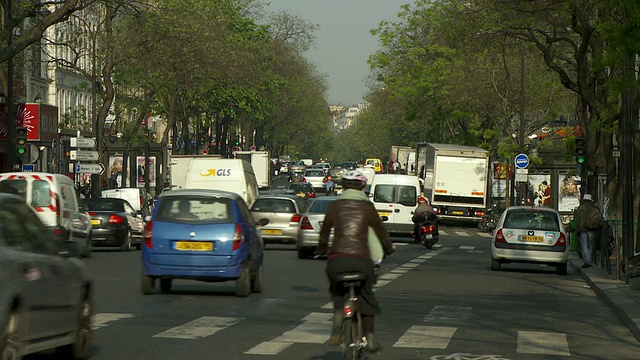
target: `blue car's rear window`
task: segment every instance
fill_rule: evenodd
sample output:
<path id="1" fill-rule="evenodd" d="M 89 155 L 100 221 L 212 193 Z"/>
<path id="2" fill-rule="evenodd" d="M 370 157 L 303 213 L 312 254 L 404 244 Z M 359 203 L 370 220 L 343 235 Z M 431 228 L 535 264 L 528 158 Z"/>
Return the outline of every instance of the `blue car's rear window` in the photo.
<path id="1" fill-rule="evenodd" d="M 155 219 L 156 221 L 173 222 L 206 223 L 221 223 L 234 221 L 232 209 L 232 200 L 228 198 L 204 197 L 184 197 L 172 196 L 163 198 L 159 202 Z"/>

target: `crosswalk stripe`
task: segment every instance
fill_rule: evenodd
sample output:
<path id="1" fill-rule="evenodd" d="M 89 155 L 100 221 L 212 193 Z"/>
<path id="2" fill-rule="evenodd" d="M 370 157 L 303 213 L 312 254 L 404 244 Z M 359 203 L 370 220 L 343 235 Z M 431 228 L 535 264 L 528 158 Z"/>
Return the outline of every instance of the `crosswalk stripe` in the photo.
<path id="1" fill-rule="evenodd" d="M 243 319 L 244 318 L 226 317 L 222 317 L 204 316 L 180 326 L 168 330 L 155 335 L 152 337 L 165 338 L 190 339 L 198 339 L 207 337 L 212 335 L 219 331 L 231 326 Z"/>
<path id="2" fill-rule="evenodd" d="M 321 344 L 326 342 L 329 338 L 331 331 L 331 321 L 332 313 L 324 313 L 312 312 L 303 319 L 303 323 L 291 330 L 284 333 L 278 337 L 270 341 L 262 343 L 248 350 L 245 354 L 264 355 L 274 355 L 285 349 L 293 343 L 304 343 Z"/>
<path id="3" fill-rule="evenodd" d="M 475 246 L 460 246 L 459 249 L 464 250 L 471 250 L 475 249 Z"/>
<path id="4" fill-rule="evenodd" d="M 454 232 L 457 236 L 464 237 L 469 237 L 470 235 L 469 233 L 465 231 L 466 232 L 458 231 L 454 231 Z"/>
<path id="5" fill-rule="evenodd" d="M 120 313 L 98 313 L 93 316 L 93 331 L 107 326 L 111 323 L 120 320 L 136 317 L 136 314 Z"/>
<path id="6" fill-rule="evenodd" d="M 484 233 L 481 232 L 477 233 L 477 234 L 482 237 L 487 237 L 491 238 L 493 235 L 489 233 Z"/>
<path id="7" fill-rule="evenodd" d="M 412 348 L 446 349 L 452 337 L 458 328 L 456 327 L 428 326 L 413 326 L 403 334 L 392 347 Z"/>
<path id="8" fill-rule="evenodd" d="M 528 331 L 518 331 L 517 347 L 516 352 L 520 353 L 535 354 L 570 356 L 566 335 L 561 333 L 538 332 Z"/>

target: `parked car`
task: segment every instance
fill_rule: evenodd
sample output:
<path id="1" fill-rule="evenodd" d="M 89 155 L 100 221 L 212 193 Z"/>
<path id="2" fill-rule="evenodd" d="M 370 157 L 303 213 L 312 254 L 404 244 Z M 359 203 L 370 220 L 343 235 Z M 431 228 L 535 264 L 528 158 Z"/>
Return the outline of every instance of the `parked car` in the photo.
<path id="1" fill-rule="evenodd" d="M 319 233 L 327 210 L 330 203 L 338 198 L 337 196 L 328 196 L 324 197 L 319 197 L 312 201 L 307 210 L 302 217 L 298 234 L 297 249 L 298 258 L 305 259 L 312 257 L 319 242 Z M 333 237 L 333 229 L 328 241 L 331 242 Z"/>
<path id="2" fill-rule="evenodd" d="M 113 246 L 117 246 L 123 251 L 129 251 L 134 247 L 139 250 L 141 246 L 141 242 L 145 225 L 141 211 L 136 211 L 127 200 L 118 198 L 95 198 L 83 200 L 85 207 L 91 219 L 92 229 L 91 238 L 93 247 Z"/>
<path id="3" fill-rule="evenodd" d="M 567 275 L 567 263 L 569 247 L 567 234 L 558 211 L 552 208 L 525 206 L 512 206 L 505 210 L 496 225 L 492 240 L 492 248 L 491 269 L 496 271 L 501 269 L 502 264 L 514 262 L 529 263 L 541 263 L 556 267 L 556 272 L 560 275 Z"/>
<path id="4" fill-rule="evenodd" d="M 326 180 L 325 174 L 323 169 L 319 168 L 313 168 L 311 169 L 307 169 L 304 173 L 303 182 L 310 183 L 314 189 L 319 189 L 324 190 L 324 183 Z"/>
<path id="5" fill-rule="evenodd" d="M 0 290 L 0 359 L 19 359 L 24 355 L 55 348 L 62 359 L 84 359 L 88 357 L 91 345 L 93 308 L 92 283 L 82 262 L 77 259 L 69 258 L 75 244 L 67 239 L 56 235 L 54 230 L 46 227 L 33 210 L 20 197 L 7 194 L 0 194 Z"/>
<path id="6" fill-rule="evenodd" d="M 79 200 L 79 193 L 72 179 L 64 175 L 60 174 L 33 172 L 17 172 L 0 174 L 0 192 L 11 193 L 21 196 L 22 200 L 33 208 L 41 221 L 48 227 L 55 230 L 58 235 L 75 244 L 74 248 L 70 249 L 74 255 L 81 257 L 91 257 L 91 224 L 89 215 L 81 207 Z"/>
<path id="7" fill-rule="evenodd" d="M 289 185 L 289 189 L 293 191 L 296 195 L 305 199 L 306 200 L 316 198 L 316 194 L 314 189 L 312 185 L 309 183 L 296 182 L 298 183 L 292 183 Z"/>
<path id="8" fill-rule="evenodd" d="M 252 292 L 261 292 L 263 285 L 263 261 L 264 245 L 256 226 L 264 226 L 270 222 L 266 218 L 256 222 L 242 197 L 236 193 L 220 190 L 198 189 L 178 189 L 161 194 L 151 217 L 147 219 L 142 250 L 143 268 L 141 282 L 142 294 L 154 294 L 155 282 L 159 280 L 161 290 L 166 292 L 171 290 L 173 279 L 187 279 L 211 282 L 228 281 L 235 281 L 235 296 L 246 297 Z"/>
<path id="9" fill-rule="evenodd" d="M 260 233 L 265 243 L 289 243 L 294 244 L 297 240 L 297 236 L 302 213 L 307 209 L 306 201 L 302 198 L 295 195 L 281 194 L 260 195 L 251 208 L 251 212 L 255 221 L 265 218 L 269 220 L 269 224 L 260 228 Z"/>

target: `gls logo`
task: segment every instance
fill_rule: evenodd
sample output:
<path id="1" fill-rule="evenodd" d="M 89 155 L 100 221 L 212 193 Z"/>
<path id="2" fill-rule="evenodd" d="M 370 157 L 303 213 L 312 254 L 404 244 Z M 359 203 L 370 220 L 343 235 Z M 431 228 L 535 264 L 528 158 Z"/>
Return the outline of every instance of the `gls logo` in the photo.
<path id="1" fill-rule="evenodd" d="M 231 172 L 231 169 L 208 169 L 204 171 L 206 172 L 200 171 L 200 175 L 203 176 L 230 176 Z"/>

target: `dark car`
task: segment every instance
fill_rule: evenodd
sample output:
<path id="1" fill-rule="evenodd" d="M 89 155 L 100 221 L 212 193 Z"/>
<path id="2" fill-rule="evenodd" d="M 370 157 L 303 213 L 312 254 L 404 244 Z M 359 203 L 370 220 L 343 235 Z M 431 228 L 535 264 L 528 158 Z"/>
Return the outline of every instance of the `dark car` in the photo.
<path id="1" fill-rule="evenodd" d="M 267 218 L 256 222 L 242 197 L 235 193 L 219 190 L 191 189 L 178 189 L 161 194 L 151 217 L 146 224 L 142 254 L 143 267 L 141 285 L 143 294 L 153 294 L 156 280 L 160 280 L 160 290 L 167 292 L 171 290 L 173 279 L 184 279 L 210 282 L 235 281 L 235 296 L 246 297 L 252 292 L 261 292 L 263 287 L 263 271 L 264 245 L 257 228 L 268 224 Z"/>
<path id="2" fill-rule="evenodd" d="M 124 251 L 130 251 L 133 247 L 140 249 L 145 224 L 140 211 L 136 211 L 127 200 L 118 198 L 96 198 L 92 199 L 84 199 L 84 205 L 86 210 L 91 218 L 92 228 L 91 237 L 92 247 L 118 247 Z"/>
<path id="3" fill-rule="evenodd" d="M 19 359 L 26 355 L 45 350 L 56 349 L 62 359 L 83 359 L 88 358 L 91 348 L 93 304 L 92 293 L 92 282 L 83 263 L 77 259 L 71 258 L 75 244 L 55 235 L 55 230 L 46 227 L 39 219 L 34 210 L 19 197 L 7 194 L 0 194 L 0 359 Z"/>
<path id="4" fill-rule="evenodd" d="M 297 182 L 295 183 L 291 183 L 289 186 L 289 190 L 292 190 L 297 196 L 302 197 L 306 200 L 316 198 L 316 194 L 314 189 L 312 185 L 309 183 Z"/>

